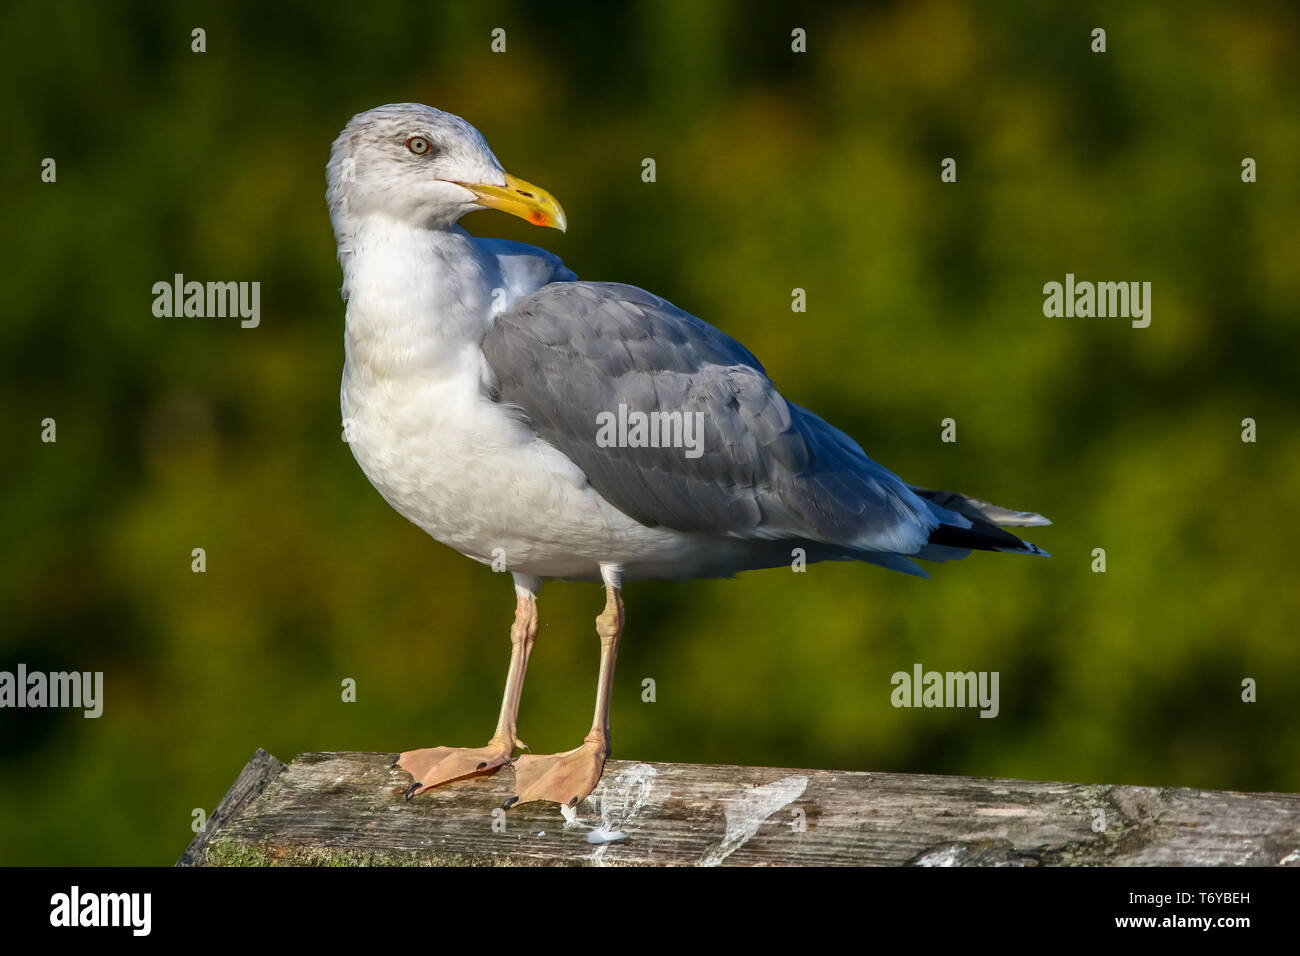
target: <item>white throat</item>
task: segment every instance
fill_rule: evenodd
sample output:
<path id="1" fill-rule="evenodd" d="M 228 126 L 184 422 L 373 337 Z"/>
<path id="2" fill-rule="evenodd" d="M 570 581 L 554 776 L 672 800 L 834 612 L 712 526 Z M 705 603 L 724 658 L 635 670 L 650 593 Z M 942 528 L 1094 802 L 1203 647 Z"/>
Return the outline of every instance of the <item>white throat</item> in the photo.
<path id="1" fill-rule="evenodd" d="M 358 366 L 384 378 L 406 374 L 433 375 L 449 370 L 449 365 L 463 367 L 466 349 L 477 349 L 492 314 L 493 290 L 502 284 L 495 257 L 485 255 L 474 238 L 459 227 L 432 229 L 416 227 L 382 216 L 369 216 L 354 223 L 338 249 L 344 276 L 343 295 L 347 301 L 345 341 L 349 366 L 358 371 Z"/>

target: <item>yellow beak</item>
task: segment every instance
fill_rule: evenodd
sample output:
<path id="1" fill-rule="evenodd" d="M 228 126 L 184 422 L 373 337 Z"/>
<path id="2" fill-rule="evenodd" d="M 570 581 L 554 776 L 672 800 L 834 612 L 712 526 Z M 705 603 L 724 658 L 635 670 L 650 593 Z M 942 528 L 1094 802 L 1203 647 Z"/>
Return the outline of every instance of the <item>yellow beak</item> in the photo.
<path id="1" fill-rule="evenodd" d="M 527 220 L 535 225 L 556 228 L 563 232 L 567 226 L 565 214 L 558 202 L 547 191 L 506 173 L 504 186 L 482 183 L 455 183 L 475 195 L 480 205 L 500 210 Z"/>

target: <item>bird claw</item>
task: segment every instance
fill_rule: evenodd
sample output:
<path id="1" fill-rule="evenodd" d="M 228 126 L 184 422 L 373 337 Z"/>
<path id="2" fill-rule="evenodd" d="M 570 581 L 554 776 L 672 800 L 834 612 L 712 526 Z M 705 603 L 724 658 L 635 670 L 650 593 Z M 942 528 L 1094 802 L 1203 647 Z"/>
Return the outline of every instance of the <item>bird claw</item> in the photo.
<path id="1" fill-rule="evenodd" d="M 410 802 L 418 789 L 423 785 L 421 781 L 416 781 L 406 788 L 405 793 L 405 802 Z"/>

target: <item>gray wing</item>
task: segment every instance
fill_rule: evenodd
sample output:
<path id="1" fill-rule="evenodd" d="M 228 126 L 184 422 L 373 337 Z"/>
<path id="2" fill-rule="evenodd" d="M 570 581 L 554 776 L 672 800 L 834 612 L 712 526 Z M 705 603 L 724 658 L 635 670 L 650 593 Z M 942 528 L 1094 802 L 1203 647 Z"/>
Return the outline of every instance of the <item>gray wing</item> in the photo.
<path id="1" fill-rule="evenodd" d="M 918 552 L 946 512 L 920 499 L 899 478 L 871 460 L 851 438 L 781 396 L 749 350 L 725 334 L 642 289 L 622 284 L 571 281 L 546 285 L 496 317 L 482 345 L 493 377 L 493 399 L 518 407 L 536 432 L 581 467 L 595 490 L 626 514 L 647 525 L 746 538 L 812 540 L 866 551 Z M 627 447 L 652 439 L 655 431 L 634 432 L 635 414 L 659 415 L 659 441 L 676 447 Z M 617 431 L 621 405 L 627 431 Z M 698 425 L 700 442 L 687 430 Z"/>

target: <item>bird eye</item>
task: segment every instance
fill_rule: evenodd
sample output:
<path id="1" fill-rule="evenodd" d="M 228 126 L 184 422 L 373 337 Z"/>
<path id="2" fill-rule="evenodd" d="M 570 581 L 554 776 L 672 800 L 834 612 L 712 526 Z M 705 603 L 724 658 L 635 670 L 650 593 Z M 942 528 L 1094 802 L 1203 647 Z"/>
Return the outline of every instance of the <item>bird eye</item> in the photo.
<path id="1" fill-rule="evenodd" d="M 413 153 L 418 155 L 422 155 L 430 151 L 431 145 L 427 139 L 419 136 L 413 136 L 406 141 L 407 148 Z"/>

